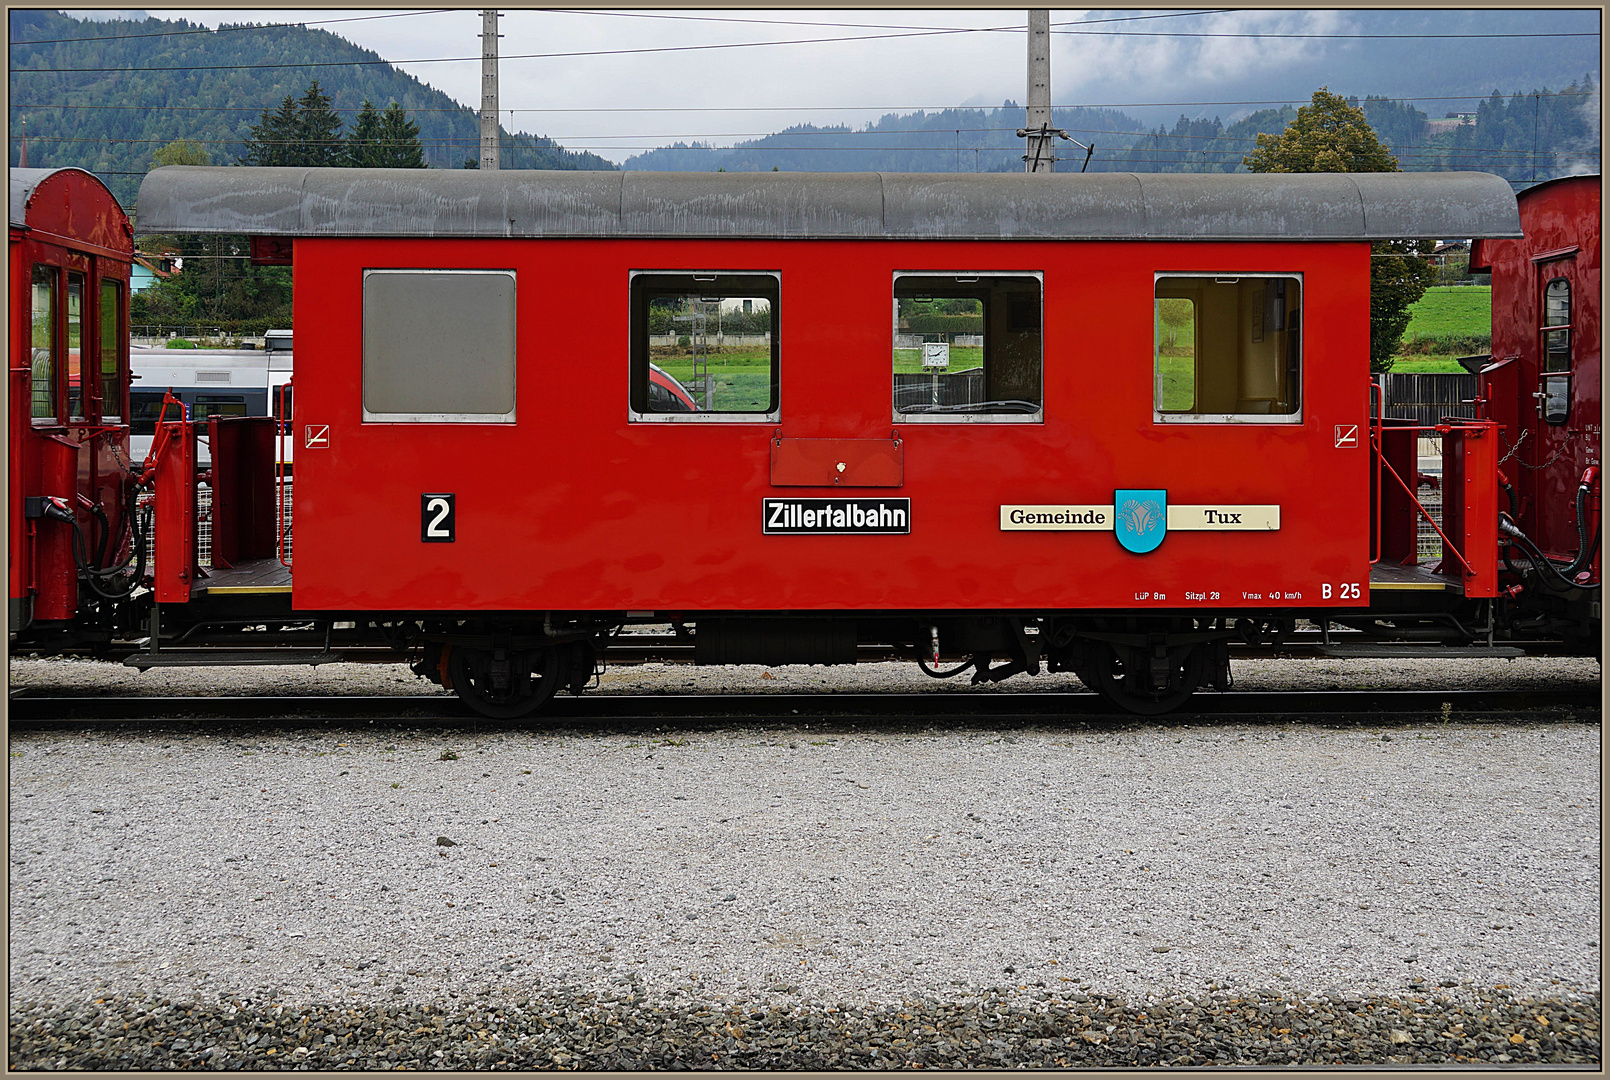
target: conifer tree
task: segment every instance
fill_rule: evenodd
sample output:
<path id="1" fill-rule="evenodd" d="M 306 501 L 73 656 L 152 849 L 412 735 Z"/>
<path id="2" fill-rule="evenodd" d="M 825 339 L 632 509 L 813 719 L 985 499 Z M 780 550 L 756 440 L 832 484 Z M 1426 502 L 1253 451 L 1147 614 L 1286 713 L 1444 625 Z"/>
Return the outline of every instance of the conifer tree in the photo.
<path id="1" fill-rule="evenodd" d="M 242 164 L 252 166 L 284 166 L 299 163 L 293 161 L 298 125 L 298 110 L 296 102 L 291 96 L 286 96 L 278 110 L 265 110 L 259 123 L 252 126 L 250 135 L 245 144 L 245 150 L 240 159 Z"/>
<path id="2" fill-rule="evenodd" d="M 345 165 L 361 168 L 380 167 L 378 142 L 381 136 L 381 116 L 371 101 L 366 98 L 348 134 Z"/>
<path id="3" fill-rule="evenodd" d="M 343 164 L 346 148 L 341 137 L 342 121 L 333 108 L 331 100 L 314 80 L 298 103 L 297 131 L 298 139 L 298 159 L 294 164 L 310 166 L 338 166 Z"/>
<path id="4" fill-rule="evenodd" d="M 380 120 L 380 150 L 378 166 L 392 168 L 426 168 L 418 124 L 408 119 L 405 111 L 400 104 L 394 101 L 388 105 Z"/>

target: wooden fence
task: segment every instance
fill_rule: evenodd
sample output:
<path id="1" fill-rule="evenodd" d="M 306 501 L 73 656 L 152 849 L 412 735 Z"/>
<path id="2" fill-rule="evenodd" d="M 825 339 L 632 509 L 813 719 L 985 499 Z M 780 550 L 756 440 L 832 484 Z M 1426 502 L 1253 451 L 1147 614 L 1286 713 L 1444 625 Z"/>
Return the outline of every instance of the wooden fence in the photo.
<path id="1" fill-rule="evenodd" d="M 1477 391 L 1477 379 L 1475 375 L 1446 373 L 1426 374 L 1388 374 L 1378 376 L 1383 386 L 1386 416 L 1410 420 L 1422 425 L 1436 424 L 1444 417 L 1474 418 L 1476 414 L 1472 401 Z"/>

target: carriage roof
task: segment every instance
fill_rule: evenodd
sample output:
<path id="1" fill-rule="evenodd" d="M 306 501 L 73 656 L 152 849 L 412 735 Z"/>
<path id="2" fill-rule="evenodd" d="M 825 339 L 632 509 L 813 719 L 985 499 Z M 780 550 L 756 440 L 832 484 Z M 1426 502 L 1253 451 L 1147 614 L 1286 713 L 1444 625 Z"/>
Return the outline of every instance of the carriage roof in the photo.
<path id="1" fill-rule="evenodd" d="M 1411 237 L 1508 237 L 1521 235 L 1515 197 L 1506 181 L 1487 173 L 1133 174 L 666 173 L 637 171 L 439 170 L 169 166 L 151 171 L 141 184 L 137 220 L 142 231 L 166 233 L 233 233 L 297 237 L 467 237 L 942 239 L 1377 240 Z"/>

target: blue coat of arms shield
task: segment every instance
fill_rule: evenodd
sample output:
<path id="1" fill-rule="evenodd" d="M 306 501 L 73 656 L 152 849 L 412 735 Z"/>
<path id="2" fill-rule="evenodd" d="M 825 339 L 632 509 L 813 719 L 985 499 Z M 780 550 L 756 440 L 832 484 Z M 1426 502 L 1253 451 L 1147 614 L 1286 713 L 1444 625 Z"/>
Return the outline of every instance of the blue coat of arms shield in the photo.
<path id="1" fill-rule="evenodd" d="M 1165 489 L 1117 489 L 1114 498 L 1114 524 L 1116 537 L 1124 548 L 1136 554 L 1144 554 L 1155 550 L 1165 537 L 1167 517 Z"/>

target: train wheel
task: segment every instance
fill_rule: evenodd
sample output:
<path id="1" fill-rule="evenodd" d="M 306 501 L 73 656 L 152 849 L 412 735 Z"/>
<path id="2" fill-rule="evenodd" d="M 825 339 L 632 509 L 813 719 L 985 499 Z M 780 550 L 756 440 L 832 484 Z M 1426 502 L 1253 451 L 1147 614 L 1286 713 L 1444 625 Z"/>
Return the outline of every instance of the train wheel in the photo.
<path id="1" fill-rule="evenodd" d="M 1154 657 L 1149 649 L 1136 647 L 1108 647 L 1103 655 L 1098 655 L 1089 671 L 1090 680 L 1082 670 L 1078 676 L 1110 702 L 1125 711 L 1141 715 L 1159 715 L 1172 711 L 1184 703 L 1201 683 L 1207 668 L 1207 650 L 1200 645 L 1166 647 L 1166 655 Z"/>
<path id="2" fill-rule="evenodd" d="M 561 663 L 557 649 L 545 648 L 532 652 L 496 649 L 488 650 L 453 647 L 450 652 L 449 665 L 453 689 L 470 708 L 481 715 L 495 719 L 517 719 L 534 713 L 554 695 L 561 681 Z"/>

